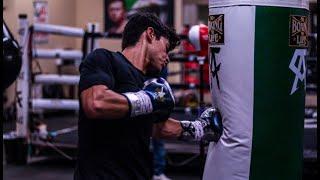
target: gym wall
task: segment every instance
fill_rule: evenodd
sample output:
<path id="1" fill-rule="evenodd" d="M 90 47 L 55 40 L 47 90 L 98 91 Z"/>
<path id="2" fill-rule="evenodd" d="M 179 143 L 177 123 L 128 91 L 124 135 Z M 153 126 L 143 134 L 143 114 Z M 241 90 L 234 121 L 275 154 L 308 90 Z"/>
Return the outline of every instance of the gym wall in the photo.
<path id="1" fill-rule="evenodd" d="M 48 4 L 48 23 L 51 24 L 61 25 L 85 28 L 89 22 L 94 23 L 98 23 L 100 27 L 100 30 L 103 30 L 104 22 L 104 14 L 103 16 L 104 8 L 104 0 L 47 0 Z M 12 32 L 15 38 L 18 39 L 18 18 L 19 14 L 26 14 L 30 25 L 33 23 L 33 2 L 36 0 L 3 0 L 3 18 Z M 38 48 L 66 48 L 81 49 L 82 42 L 82 38 L 77 38 L 49 35 L 49 44 L 37 45 Z M 179 32 L 181 32 L 183 25 L 183 4 L 185 0 L 174 0 L 174 28 Z M 99 40 L 99 46 L 105 48 L 115 51 L 121 51 L 121 39 L 105 39 L 103 40 Z M 38 60 L 44 73 L 57 73 L 55 61 L 44 61 Z M 8 100 L 4 106 L 5 107 L 9 105 L 13 102 L 14 94 L 14 82 L 6 91 L 6 93 Z M 180 66 L 176 63 L 171 63 L 168 69 L 176 70 L 180 70 Z M 181 79 L 178 77 L 172 77 L 168 81 L 177 82 Z"/>

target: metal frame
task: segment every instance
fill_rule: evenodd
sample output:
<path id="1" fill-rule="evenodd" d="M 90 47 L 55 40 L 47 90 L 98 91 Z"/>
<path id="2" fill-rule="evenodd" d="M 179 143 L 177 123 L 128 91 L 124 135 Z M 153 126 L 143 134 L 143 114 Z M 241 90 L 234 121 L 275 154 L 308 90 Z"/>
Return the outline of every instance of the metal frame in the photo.
<path id="1" fill-rule="evenodd" d="M 86 40 L 82 43 L 91 43 L 89 47 L 81 51 L 77 50 L 49 49 L 39 49 L 34 51 L 32 47 L 33 43 L 32 39 L 34 32 L 43 32 L 58 35 L 77 37 L 85 37 L 86 34 L 91 33 L 91 34 L 98 30 L 97 25 L 89 23 L 88 27 L 91 27 L 88 32 L 80 28 L 47 24 L 40 24 L 36 23 L 29 27 L 26 17 L 19 17 L 20 25 L 21 25 L 19 29 L 25 32 L 25 33 L 20 34 L 20 38 L 23 51 L 22 66 L 20 74 L 17 80 L 17 87 L 16 92 L 18 95 L 18 102 L 16 103 L 17 111 L 17 115 L 16 128 L 15 132 L 18 137 L 25 138 L 28 142 L 30 133 L 28 128 L 28 124 L 30 115 L 29 112 L 33 109 L 60 109 L 79 110 L 79 104 L 77 100 L 63 99 L 59 100 L 55 99 L 30 99 L 31 93 L 31 86 L 33 83 L 42 84 L 49 84 L 53 83 L 60 84 L 77 84 L 80 77 L 75 75 L 62 75 L 52 74 L 46 75 L 42 74 L 31 77 L 31 62 L 33 58 L 51 59 L 60 58 L 66 58 L 70 59 L 81 60 L 85 54 L 97 48 L 98 46 L 96 39 L 92 36 L 87 36 Z"/>

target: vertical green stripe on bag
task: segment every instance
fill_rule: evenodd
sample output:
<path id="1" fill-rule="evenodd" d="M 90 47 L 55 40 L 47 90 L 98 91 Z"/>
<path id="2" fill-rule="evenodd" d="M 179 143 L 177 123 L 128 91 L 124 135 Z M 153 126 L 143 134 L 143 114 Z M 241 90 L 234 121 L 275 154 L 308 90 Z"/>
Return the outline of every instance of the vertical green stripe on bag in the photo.
<path id="1" fill-rule="evenodd" d="M 303 147 L 304 108 L 305 88 L 304 86 L 305 80 L 298 79 L 297 84 L 293 83 L 298 75 L 289 67 L 291 62 L 299 69 L 301 74 L 305 73 L 303 51 L 304 53 L 304 40 L 308 33 L 305 28 L 307 24 L 308 11 L 303 9 L 279 7 L 274 7 L 256 6 L 256 12 L 254 78 L 254 105 L 253 128 L 252 151 L 250 175 L 250 179 L 258 180 L 271 179 L 287 180 L 302 179 Z M 295 56 L 296 52 L 300 52 L 299 56 Z M 291 94 L 292 89 L 295 91 Z"/>

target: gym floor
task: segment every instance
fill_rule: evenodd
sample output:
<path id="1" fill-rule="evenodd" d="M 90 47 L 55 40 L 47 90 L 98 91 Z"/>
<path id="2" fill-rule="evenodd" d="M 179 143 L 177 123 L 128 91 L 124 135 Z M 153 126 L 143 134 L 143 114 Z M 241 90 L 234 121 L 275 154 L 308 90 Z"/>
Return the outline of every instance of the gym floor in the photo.
<path id="1" fill-rule="evenodd" d="M 3 165 L 3 179 L 6 180 L 58 180 L 56 179 L 63 180 L 69 180 L 73 179 L 73 173 L 75 161 L 71 161 L 62 159 L 47 159 L 49 160 L 44 160 L 36 162 L 26 165 L 22 166 L 14 165 Z M 199 180 L 200 178 L 198 172 L 189 168 L 168 168 L 166 175 L 173 180 Z"/>
<path id="2" fill-rule="evenodd" d="M 17 165 L 11 165 L 3 164 L 3 179 L 6 180 L 58 180 L 56 179 L 63 180 L 69 180 L 73 179 L 73 173 L 75 161 L 71 161 L 64 159 L 54 159 L 41 160 L 25 165 L 21 166 Z M 166 171 L 166 175 L 173 180 L 199 180 L 200 176 L 199 172 L 197 168 L 184 167 L 176 168 L 169 166 Z M 318 172 L 315 168 L 316 162 L 305 164 L 304 171 L 303 180 L 316 180 Z"/>
<path id="3" fill-rule="evenodd" d="M 31 157 L 27 165 L 22 165 L 6 164 L 5 159 L 5 152 L 3 155 L 3 180 L 54 180 L 68 180 L 73 179 L 73 173 L 75 165 L 75 160 L 68 160 L 54 151 L 51 151 L 49 156 L 45 156 Z M 198 167 L 199 158 L 195 158 L 189 165 L 183 166 L 168 165 L 166 171 L 166 175 L 173 180 L 199 180 L 201 175 L 199 165 Z M 58 113 L 54 112 L 54 117 L 52 114 L 48 113 L 40 120 L 46 124 L 47 124 L 49 132 L 65 128 L 71 127 L 77 124 L 77 120 L 76 116 L 67 112 Z M 77 131 L 56 137 L 55 142 L 76 146 L 77 138 Z M 166 143 L 166 148 L 175 153 L 186 147 L 192 152 L 199 152 L 198 147 L 191 144 L 179 145 L 178 146 L 174 143 Z M 178 164 L 187 159 L 193 159 L 194 155 L 190 154 L 184 155 L 178 155 L 178 156 L 170 154 L 168 156 L 173 164 Z M 4 133 L 8 132 L 14 129 L 15 125 L 14 121 L 8 121 L 3 123 L 3 127 Z M 174 117 L 180 118 L 179 114 Z M 193 116 L 188 118 L 194 118 Z"/>
<path id="4" fill-rule="evenodd" d="M 7 164 L 3 160 L 3 180 L 54 180 L 58 179 L 61 180 L 68 180 L 73 179 L 73 172 L 75 165 L 75 161 L 66 159 L 57 153 L 52 156 L 46 156 L 32 157 L 27 165 L 19 165 Z M 176 142 L 166 141 L 165 147 L 168 151 L 168 165 L 166 169 L 166 175 L 173 180 L 199 180 L 201 175 L 200 164 L 200 158 L 194 155 L 199 152 L 199 147 L 195 144 L 178 143 Z M 74 115 L 61 115 L 53 117 L 45 117 L 41 120 L 48 125 L 48 130 L 52 131 L 73 126 L 76 125 L 77 119 Z M 312 180 L 316 179 L 318 172 L 316 168 L 316 161 L 314 158 L 305 158 L 303 174 L 303 180 Z M 77 132 L 66 134 L 56 138 L 55 140 L 61 143 L 67 143 L 75 145 L 76 144 Z M 3 122 L 3 127 L 4 133 L 14 129 L 15 123 L 12 121 Z M 316 137 L 316 131 L 305 131 L 305 139 L 317 142 L 317 139 L 310 139 L 310 137 Z M 304 152 L 306 157 L 306 155 L 310 157 L 316 156 L 317 153 L 315 149 L 315 152 Z M 179 114 L 175 114 L 175 118 L 180 119 L 192 119 L 193 117 L 187 117 L 183 115 L 185 117 L 179 117 Z M 187 148 L 188 154 L 181 153 L 181 151 L 185 151 Z M 3 157 L 5 161 L 5 153 Z M 189 160 L 189 164 L 185 162 Z"/>

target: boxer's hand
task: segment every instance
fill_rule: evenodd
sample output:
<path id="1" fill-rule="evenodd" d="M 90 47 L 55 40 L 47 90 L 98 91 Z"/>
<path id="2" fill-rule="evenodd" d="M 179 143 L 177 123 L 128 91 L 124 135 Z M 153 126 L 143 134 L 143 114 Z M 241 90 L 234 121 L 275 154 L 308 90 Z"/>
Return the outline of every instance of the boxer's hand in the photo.
<path id="1" fill-rule="evenodd" d="M 152 113 L 155 114 L 158 120 L 164 120 L 168 119 L 169 115 L 173 110 L 175 103 L 173 94 L 171 89 L 169 85 L 165 79 L 161 78 L 152 78 L 154 79 L 147 80 L 144 84 L 143 90 L 137 92 L 133 92 L 123 93 L 124 96 L 127 97 L 130 107 L 130 117 L 134 117 L 139 115 Z"/>
<path id="2" fill-rule="evenodd" d="M 200 141 L 201 139 L 205 139 L 205 140 L 210 142 L 211 141 L 217 142 L 220 138 L 222 134 L 223 130 L 223 127 L 221 115 L 219 111 L 215 108 L 212 107 L 207 109 L 201 114 L 201 116 L 194 121 L 182 121 L 180 122 L 183 130 L 181 137 L 183 139 L 188 139 L 188 136 L 190 136 L 196 140 L 196 141 Z"/>

